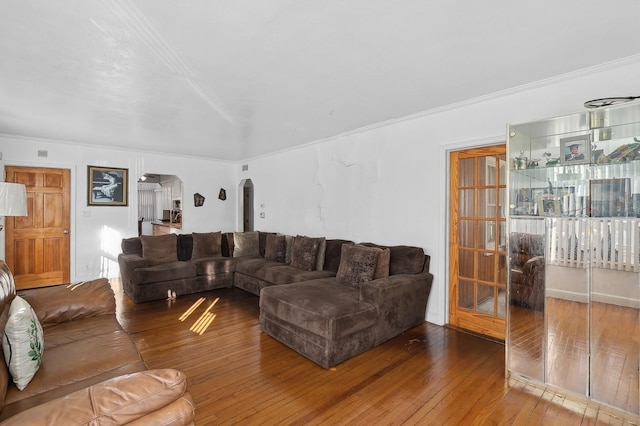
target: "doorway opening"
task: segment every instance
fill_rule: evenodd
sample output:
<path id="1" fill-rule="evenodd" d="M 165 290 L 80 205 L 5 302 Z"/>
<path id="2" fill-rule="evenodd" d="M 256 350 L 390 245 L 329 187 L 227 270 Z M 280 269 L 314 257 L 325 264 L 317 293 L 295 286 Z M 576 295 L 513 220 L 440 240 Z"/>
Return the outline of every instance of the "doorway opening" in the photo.
<path id="1" fill-rule="evenodd" d="M 241 210 L 242 212 L 242 228 L 243 232 L 249 232 L 254 230 L 254 211 L 253 207 L 254 197 L 254 188 L 251 179 L 246 179 L 241 182 L 241 188 L 243 193 Z"/>

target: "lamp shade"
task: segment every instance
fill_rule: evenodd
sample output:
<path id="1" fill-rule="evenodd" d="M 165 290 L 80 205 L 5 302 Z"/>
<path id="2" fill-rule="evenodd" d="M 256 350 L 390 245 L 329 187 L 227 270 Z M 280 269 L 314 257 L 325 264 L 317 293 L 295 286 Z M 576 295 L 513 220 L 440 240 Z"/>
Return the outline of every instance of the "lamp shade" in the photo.
<path id="1" fill-rule="evenodd" d="M 11 183 L 7 182 L 0 182 L 0 216 L 27 216 L 27 201 L 26 188 L 24 184 Z"/>

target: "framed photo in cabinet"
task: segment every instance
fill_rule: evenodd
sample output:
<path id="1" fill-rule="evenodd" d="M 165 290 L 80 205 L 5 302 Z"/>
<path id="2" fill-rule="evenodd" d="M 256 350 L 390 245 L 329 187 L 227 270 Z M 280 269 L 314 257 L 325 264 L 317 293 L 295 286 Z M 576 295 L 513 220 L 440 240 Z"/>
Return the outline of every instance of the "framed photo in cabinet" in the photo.
<path id="1" fill-rule="evenodd" d="M 561 156 L 560 156 L 562 164 L 570 165 L 577 164 L 590 163 L 591 145 L 589 134 L 560 139 Z"/>
<path id="2" fill-rule="evenodd" d="M 544 193 L 538 196 L 538 214 L 541 216 L 560 216 L 562 212 L 561 213 L 561 208 L 560 199 L 557 195 Z"/>
<path id="3" fill-rule="evenodd" d="M 625 217 L 629 215 L 630 208 L 631 178 L 614 178 L 612 179 L 596 179 L 590 181 L 590 203 L 589 216 L 594 217 Z"/>

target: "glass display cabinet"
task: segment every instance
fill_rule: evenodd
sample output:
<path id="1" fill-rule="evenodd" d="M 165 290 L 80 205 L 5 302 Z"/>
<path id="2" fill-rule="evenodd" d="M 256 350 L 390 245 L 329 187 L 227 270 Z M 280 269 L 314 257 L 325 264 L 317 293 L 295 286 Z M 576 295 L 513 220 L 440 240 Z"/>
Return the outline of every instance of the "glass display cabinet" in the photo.
<path id="1" fill-rule="evenodd" d="M 556 118 L 508 126 L 509 195 L 508 243 L 509 263 L 507 349 L 507 369 L 510 376 L 588 399 L 635 416 L 639 415 L 640 395 L 640 102 L 634 102 L 618 106 L 601 108 Z"/>

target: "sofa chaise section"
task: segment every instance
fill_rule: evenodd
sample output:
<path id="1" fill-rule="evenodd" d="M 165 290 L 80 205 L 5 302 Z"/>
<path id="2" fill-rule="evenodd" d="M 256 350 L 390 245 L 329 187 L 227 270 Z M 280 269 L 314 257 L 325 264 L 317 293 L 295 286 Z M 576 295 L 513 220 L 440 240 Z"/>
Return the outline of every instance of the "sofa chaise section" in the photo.
<path id="1" fill-rule="evenodd" d="M 407 330 L 424 322 L 428 298 L 434 276 L 428 272 L 429 259 L 421 248 L 405 246 L 385 247 L 370 244 L 366 246 L 359 245 L 349 250 L 365 253 L 369 250 L 377 250 L 380 255 L 386 248 L 389 261 L 386 275 L 374 279 L 379 260 L 371 262 L 376 256 L 368 252 L 368 264 L 360 258 L 345 256 L 343 251 L 337 276 L 291 284 L 266 287 L 260 293 L 260 323 L 263 331 L 323 367 L 329 368 L 361 353 Z"/>

